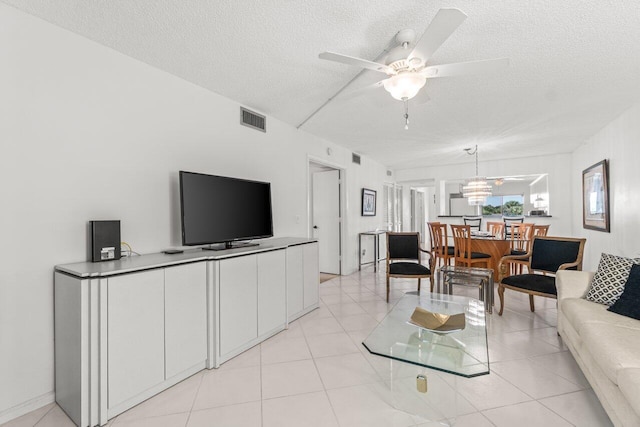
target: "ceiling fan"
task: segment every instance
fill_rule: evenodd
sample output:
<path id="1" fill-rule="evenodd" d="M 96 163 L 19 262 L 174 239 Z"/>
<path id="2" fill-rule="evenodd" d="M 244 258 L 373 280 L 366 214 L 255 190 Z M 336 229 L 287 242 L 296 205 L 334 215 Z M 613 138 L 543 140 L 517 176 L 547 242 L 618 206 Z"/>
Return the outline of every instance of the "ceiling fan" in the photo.
<path id="1" fill-rule="evenodd" d="M 426 80 L 430 78 L 494 72 L 506 68 L 509 62 L 508 58 L 475 61 L 438 65 L 427 66 L 428 61 L 437 50 L 462 23 L 466 19 L 467 15 L 458 9 L 440 9 L 417 43 L 413 44 L 416 39 L 415 31 L 408 29 L 402 30 L 397 33 L 395 38 L 399 45 L 391 50 L 386 58 L 385 63 L 376 62 L 332 52 L 324 52 L 319 54 L 319 58 L 356 66 L 386 74 L 388 77 L 376 83 L 372 87 L 383 87 L 392 97 L 405 103 L 405 129 L 408 129 L 408 100 L 414 98 L 426 84 Z M 422 102 L 428 100 L 428 96 L 422 95 Z"/>

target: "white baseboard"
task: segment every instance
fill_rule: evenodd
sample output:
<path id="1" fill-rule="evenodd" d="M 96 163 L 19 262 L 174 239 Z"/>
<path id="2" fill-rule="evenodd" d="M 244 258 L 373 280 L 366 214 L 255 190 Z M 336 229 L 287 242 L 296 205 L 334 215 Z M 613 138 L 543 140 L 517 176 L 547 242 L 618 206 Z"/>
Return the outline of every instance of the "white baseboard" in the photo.
<path id="1" fill-rule="evenodd" d="M 50 392 L 29 400 L 6 410 L 0 411 L 0 424 L 2 424 L 26 414 L 49 404 L 55 402 L 55 391 Z"/>

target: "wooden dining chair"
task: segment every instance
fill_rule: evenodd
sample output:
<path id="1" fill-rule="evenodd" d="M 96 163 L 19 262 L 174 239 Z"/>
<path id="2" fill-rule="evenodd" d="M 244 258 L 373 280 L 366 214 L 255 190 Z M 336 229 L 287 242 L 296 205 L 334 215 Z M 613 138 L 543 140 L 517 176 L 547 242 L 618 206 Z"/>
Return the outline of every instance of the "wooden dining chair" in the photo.
<path id="1" fill-rule="evenodd" d="M 524 222 L 524 216 L 504 216 L 502 217 L 504 224 L 505 222 L 505 238 L 509 239 L 510 237 L 511 239 L 512 232 L 512 228 L 514 224 L 520 224 Z"/>
<path id="2" fill-rule="evenodd" d="M 471 227 L 468 225 L 451 225 L 454 242 L 454 255 L 455 265 L 461 265 L 469 267 L 477 266 L 477 264 L 483 264 L 483 268 L 488 268 L 491 256 L 492 255 L 480 252 L 471 252 Z"/>
<path id="3" fill-rule="evenodd" d="M 490 234 L 496 238 L 503 239 L 505 234 L 505 223 L 503 222 L 487 222 L 487 230 Z"/>
<path id="4" fill-rule="evenodd" d="M 429 278 L 431 282 L 431 288 L 433 288 L 433 279 L 431 273 L 431 269 L 421 263 L 421 254 L 424 253 L 431 255 L 430 251 L 424 249 L 420 247 L 420 236 L 418 232 L 386 232 L 387 248 L 387 255 L 386 264 L 387 268 L 386 277 L 386 301 L 389 302 L 390 284 L 390 278 L 418 278 L 418 292 L 421 288 L 421 279 L 425 278 Z M 430 258 L 429 265 L 433 263 Z"/>
<path id="5" fill-rule="evenodd" d="M 511 247 L 511 255 L 523 255 L 529 252 L 530 243 L 533 236 L 533 230 L 534 224 L 530 223 L 522 223 L 520 224 L 516 223 L 511 225 L 512 229 L 510 237 Z"/>
<path id="6" fill-rule="evenodd" d="M 534 296 L 539 296 L 557 299 L 557 290 L 555 284 L 555 275 L 557 271 L 566 269 L 581 270 L 584 247 L 586 239 L 581 238 L 555 237 L 542 236 L 534 238 L 529 252 L 524 255 L 509 255 L 502 258 L 498 266 L 499 272 L 498 294 L 500 301 L 500 309 L 498 314 L 502 316 L 504 305 L 504 293 L 506 289 L 529 294 L 530 310 L 535 312 Z M 528 274 L 509 275 L 511 263 L 526 263 Z"/>
<path id="7" fill-rule="evenodd" d="M 431 243 L 432 243 L 431 252 L 432 265 L 431 267 L 432 271 L 436 271 L 440 264 L 445 265 L 450 265 L 451 261 L 454 257 L 454 247 L 448 245 L 448 239 L 447 224 L 443 224 L 438 222 L 429 222 L 428 224 L 430 232 L 432 238 Z"/>
<path id="8" fill-rule="evenodd" d="M 534 224 L 533 227 L 533 236 L 547 236 L 550 225 L 540 225 Z"/>
<path id="9" fill-rule="evenodd" d="M 463 216 L 463 219 L 464 225 L 468 225 L 475 231 L 481 231 L 482 220 L 482 216 Z"/>
<path id="10" fill-rule="evenodd" d="M 528 253 L 530 249 L 531 242 L 533 235 L 533 224 L 529 223 L 514 223 L 512 226 L 512 230 L 510 238 L 510 255 L 524 255 Z M 515 262 L 511 264 L 511 274 L 522 274 L 526 265 L 526 259 L 522 262 Z"/>

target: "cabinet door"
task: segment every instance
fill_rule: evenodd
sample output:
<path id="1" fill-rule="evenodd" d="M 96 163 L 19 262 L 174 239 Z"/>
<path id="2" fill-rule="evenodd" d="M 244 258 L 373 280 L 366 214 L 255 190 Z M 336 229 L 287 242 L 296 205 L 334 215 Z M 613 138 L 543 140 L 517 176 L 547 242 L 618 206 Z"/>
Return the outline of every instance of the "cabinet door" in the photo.
<path id="1" fill-rule="evenodd" d="M 258 254 L 258 335 L 260 336 L 279 327 L 284 328 L 286 321 L 286 259 L 284 250 L 281 250 Z"/>
<path id="2" fill-rule="evenodd" d="M 221 260 L 219 264 L 220 270 L 219 275 L 220 341 L 220 354 L 224 355 L 240 347 L 253 339 L 257 338 L 257 263 L 256 254 L 229 259 Z"/>
<path id="3" fill-rule="evenodd" d="M 311 243 L 309 244 L 302 245 L 303 249 L 304 281 L 304 292 L 303 290 L 304 306 L 305 309 L 319 303 L 319 260 L 318 243 Z"/>
<path id="4" fill-rule="evenodd" d="M 303 284 L 304 280 L 303 257 L 303 245 L 288 247 L 286 250 L 286 274 L 287 310 L 287 315 L 289 320 L 293 320 L 296 314 L 300 313 L 303 309 Z"/>
<path id="5" fill-rule="evenodd" d="M 164 270 L 153 270 L 145 272 L 125 275 L 109 278 L 107 291 L 108 299 L 107 305 L 108 315 L 107 335 L 108 349 L 108 407 L 113 407 L 162 382 L 164 377 Z"/>
<path id="6" fill-rule="evenodd" d="M 165 268 L 165 352 L 166 358 L 165 375 L 167 379 L 206 360 L 207 354 L 207 322 L 206 299 L 206 266 L 204 262 Z"/>

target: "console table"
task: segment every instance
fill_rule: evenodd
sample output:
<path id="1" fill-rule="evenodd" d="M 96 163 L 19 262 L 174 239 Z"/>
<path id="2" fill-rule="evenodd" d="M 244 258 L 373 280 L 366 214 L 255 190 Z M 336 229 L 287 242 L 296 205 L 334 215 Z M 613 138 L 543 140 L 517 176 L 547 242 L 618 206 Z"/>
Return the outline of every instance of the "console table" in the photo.
<path id="1" fill-rule="evenodd" d="M 316 239 L 281 238 L 262 241 L 258 246 L 231 249 L 214 252 L 195 249 L 172 255 L 160 253 L 123 258 L 119 260 L 97 263 L 85 262 L 55 266 L 55 373 L 56 401 L 79 427 L 102 425 L 115 416 L 205 368 L 213 368 L 286 328 L 288 322 L 319 307 L 318 243 Z"/>
<path id="2" fill-rule="evenodd" d="M 359 257 L 359 272 L 362 266 L 367 264 L 374 263 L 374 272 L 377 272 L 378 262 L 386 258 L 380 258 L 379 241 L 380 235 L 386 234 L 386 231 L 369 231 L 359 233 L 358 249 Z M 374 242 L 374 261 L 367 263 L 362 263 L 362 236 L 373 236 Z"/>

